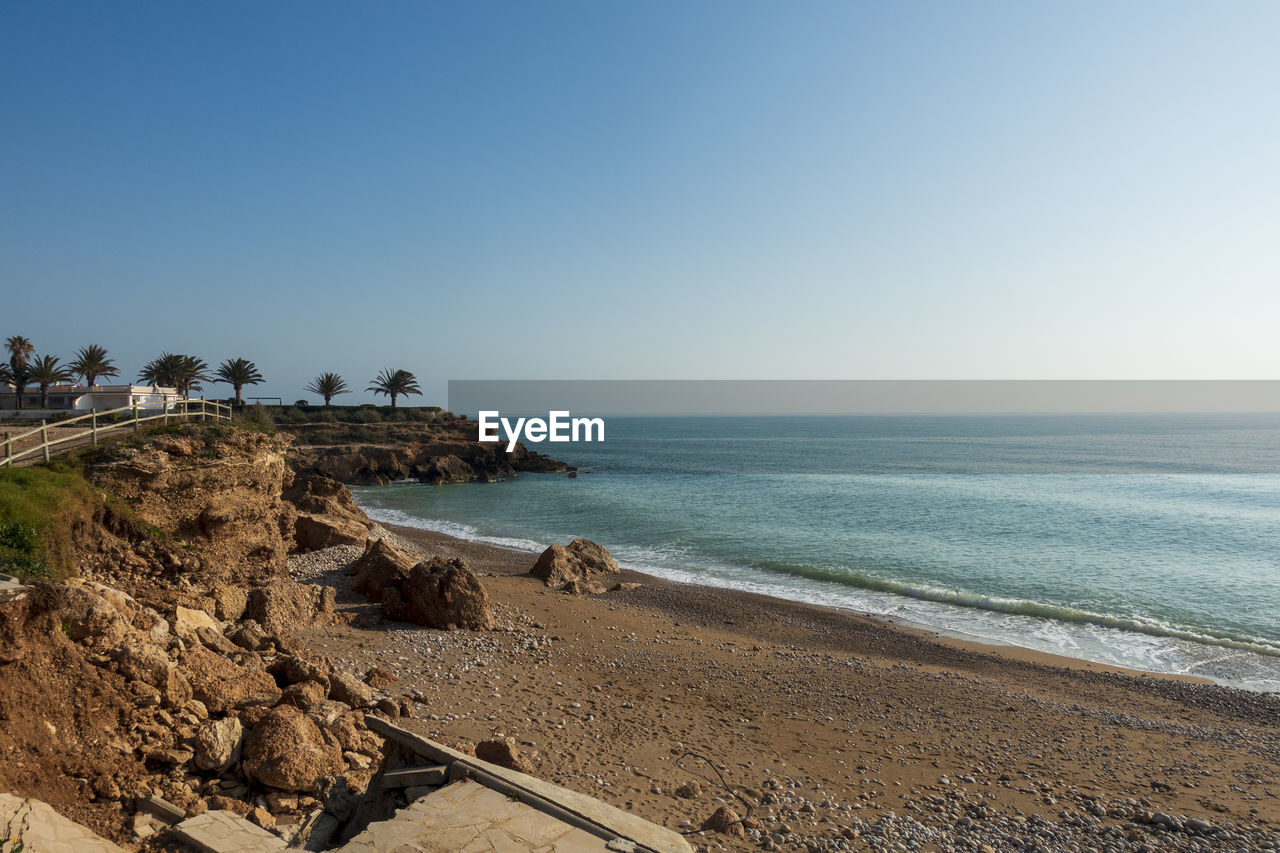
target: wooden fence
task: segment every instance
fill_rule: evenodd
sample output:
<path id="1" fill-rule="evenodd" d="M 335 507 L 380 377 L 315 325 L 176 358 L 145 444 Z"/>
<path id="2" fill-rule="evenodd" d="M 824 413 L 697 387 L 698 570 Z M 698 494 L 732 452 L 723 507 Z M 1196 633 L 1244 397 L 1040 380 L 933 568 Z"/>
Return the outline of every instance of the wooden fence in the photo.
<path id="1" fill-rule="evenodd" d="M 229 405 L 209 401 L 184 399 L 138 404 L 100 412 L 96 410 L 84 415 L 50 425 L 42 420 L 38 428 L 18 435 L 3 434 L 3 456 L 0 460 L 0 467 L 10 467 L 20 462 L 34 462 L 37 454 L 47 463 L 53 455 L 86 443 L 97 446 L 102 437 L 119 430 L 128 429 L 138 433 L 146 422 L 162 422 L 162 426 L 174 422 L 191 420 L 210 421 L 231 421 L 231 409 Z M 52 427 L 60 432 L 70 425 L 88 421 L 89 427 L 79 431 L 50 439 L 49 431 Z M 15 443 L 37 437 L 39 443 L 15 452 Z"/>

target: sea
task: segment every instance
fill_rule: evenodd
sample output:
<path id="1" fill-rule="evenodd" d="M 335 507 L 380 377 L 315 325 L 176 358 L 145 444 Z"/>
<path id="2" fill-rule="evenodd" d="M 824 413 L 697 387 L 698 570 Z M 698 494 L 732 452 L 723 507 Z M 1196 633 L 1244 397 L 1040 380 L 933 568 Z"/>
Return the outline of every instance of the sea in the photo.
<path id="1" fill-rule="evenodd" d="M 675 417 L 607 417 L 604 442 L 532 445 L 582 469 L 581 474 L 519 474 L 491 484 L 432 486 L 415 482 L 355 489 L 357 500 L 373 519 L 530 551 L 583 536 L 606 546 L 623 566 L 668 579 L 745 590 L 882 617 L 955 635 L 1151 672 L 1195 675 L 1245 689 L 1280 693 L 1280 414 L 1058 415 Z"/>

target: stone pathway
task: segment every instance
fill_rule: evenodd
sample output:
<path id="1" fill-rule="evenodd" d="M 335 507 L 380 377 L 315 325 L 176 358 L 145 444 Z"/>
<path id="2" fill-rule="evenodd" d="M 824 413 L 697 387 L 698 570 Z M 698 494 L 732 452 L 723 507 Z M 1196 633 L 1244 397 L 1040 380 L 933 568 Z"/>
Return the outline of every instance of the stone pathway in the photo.
<path id="1" fill-rule="evenodd" d="M 488 853 L 599 853 L 620 848 L 608 846 L 604 840 L 473 781 L 465 781 L 447 786 L 417 801 L 401 811 L 392 819 L 372 824 L 363 832 L 339 849 L 339 853 Z"/>
<path id="2" fill-rule="evenodd" d="M 271 833 L 229 811 L 212 810 L 188 819 L 177 825 L 174 831 L 179 838 L 203 853 L 272 853 L 285 850 L 285 842 Z"/>

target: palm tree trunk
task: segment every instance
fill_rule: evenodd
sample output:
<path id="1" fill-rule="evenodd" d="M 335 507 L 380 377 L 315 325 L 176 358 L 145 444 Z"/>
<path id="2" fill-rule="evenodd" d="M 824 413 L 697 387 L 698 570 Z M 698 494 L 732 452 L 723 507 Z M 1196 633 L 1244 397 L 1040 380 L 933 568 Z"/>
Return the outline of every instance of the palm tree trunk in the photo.
<path id="1" fill-rule="evenodd" d="M 45 384 L 41 384 L 41 408 L 46 410 L 49 408 L 48 401 L 48 394 L 49 386 Z"/>
<path id="2" fill-rule="evenodd" d="M 396 408 L 397 395 L 393 393 L 391 396 L 391 404 L 392 408 Z"/>

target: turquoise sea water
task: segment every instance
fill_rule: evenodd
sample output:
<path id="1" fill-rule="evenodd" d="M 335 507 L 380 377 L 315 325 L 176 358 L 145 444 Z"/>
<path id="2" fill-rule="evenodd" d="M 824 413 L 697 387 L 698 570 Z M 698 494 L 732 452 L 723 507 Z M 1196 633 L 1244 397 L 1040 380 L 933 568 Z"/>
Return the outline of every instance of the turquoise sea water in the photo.
<path id="1" fill-rule="evenodd" d="M 1160 672 L 1190 673 L 1253 689 L 1280 691 L 1280 415 L 1138 415 L 1122 416 L 609 418 L 604 443 L 542 445 L 536 448 L 587 469 L 579 478 L 525 474 L 495 484 L 436 487 L 411 483 L 357 490 L 357 499 L 373 518 L 533 550 L 581 536 L 603 543 L 626 566 L 667 578 L 734 587 L 890 617 L 1075 657 Z"/>

